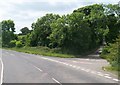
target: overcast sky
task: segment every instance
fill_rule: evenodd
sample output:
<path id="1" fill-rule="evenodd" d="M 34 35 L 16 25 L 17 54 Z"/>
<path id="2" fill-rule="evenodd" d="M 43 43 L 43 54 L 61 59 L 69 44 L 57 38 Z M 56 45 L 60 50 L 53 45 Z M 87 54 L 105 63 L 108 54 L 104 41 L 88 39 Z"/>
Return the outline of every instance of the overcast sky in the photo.
<path id="1" fill-rule="evenodd" d="M 29 27 L 31 30 L 31 24 L 37 20 L 37 18 L 38 18 L 45 15 L 47 13 L 51 13 L 63 15 L 64 14 L 72 13 L 72 11 L 80 7 L 82 7 L 88 5 L 97 3 L 101 3 L 108 4 L 108 3 L 112 4 L 116 4 L 120 1 L 118 0 L 1 0 L 0 3 L 0 23 L 3 20 L 7 20 L 9 19 L 14 20 L 16 30 L 16 34 L 17 33 L 21 32 L 19 30 L 24 27 Z"/>

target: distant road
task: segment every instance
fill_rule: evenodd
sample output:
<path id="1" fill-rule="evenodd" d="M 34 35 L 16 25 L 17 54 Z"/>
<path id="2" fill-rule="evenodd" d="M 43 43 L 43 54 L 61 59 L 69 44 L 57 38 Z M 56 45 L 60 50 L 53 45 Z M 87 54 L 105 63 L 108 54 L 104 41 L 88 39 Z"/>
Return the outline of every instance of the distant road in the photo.
<path id="1" fill-rule="evenodd" d="M 2 76 L 3 81 L 1 82 L 6 83 L 60 83 L 58 84 L 65 83 L 117 83 L 118 81 L 118 79 L 113 75 L 108 72 L 105 72 L 101 70 L 101 67 L 108 64 L 105 60 L 101 59 L 92 59 L 74 58 L 60 58 L 43 56 L 30 54 L 13 51 L 7 50 L 3 50 L 2 53 L 2 59 L 4 71 L 3 77 Z"/>

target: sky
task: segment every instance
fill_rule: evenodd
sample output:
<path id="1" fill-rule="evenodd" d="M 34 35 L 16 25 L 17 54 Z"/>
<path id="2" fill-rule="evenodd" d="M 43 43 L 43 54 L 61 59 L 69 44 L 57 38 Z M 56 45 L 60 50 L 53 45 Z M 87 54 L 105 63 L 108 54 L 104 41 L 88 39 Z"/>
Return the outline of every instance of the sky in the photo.
<path id="1" fill-rule="evenodd" d="M 93 4 L 97 3 L 112 4 L 116 4 L 120 1 L 118 0 L 0 0 L 0 23 L 2 20 L 6 20 L 10 19 L 14 21 L 16 30 L 16 33 L 19 33 L 21 28 L 25 27 L 29 27 L 27 28 L 31 29 L 31 25 L 34 21 L 35 23 L 37 19 L 43 16 L 48 13 L 58 14 L 60 15 L 64 15 L 72 13 L 73 11 L 74 10 L 84 6 Z"/>

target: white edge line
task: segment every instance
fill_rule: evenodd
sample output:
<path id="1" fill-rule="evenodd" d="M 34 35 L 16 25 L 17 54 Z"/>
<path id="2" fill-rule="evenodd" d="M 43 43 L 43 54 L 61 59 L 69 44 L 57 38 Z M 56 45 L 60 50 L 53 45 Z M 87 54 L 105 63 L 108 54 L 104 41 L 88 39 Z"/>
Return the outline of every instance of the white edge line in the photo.
<path id="1" fill-rule="evenodd" d="M 64 62 L 56 61 L 56 60 L 53 60 L 48 58 L 41 57 L 42 59 L 48 60 L 71 66 L 71 67 L 76 68 L 76 66 L 70 64 L 64 63 Z M 103 75 L 101 72 L 97 72 L 99 76 L 103 76 L 110 79 L 110 78 L 113 78 L 109 76 L 109 74 L 105 74 Z M 90 72 L 94 74 L 96 74 L 96 72 L 93 71 L 91 71 L 87 69 L 81 68 L 81 70 L 86 71 L 86 72 Z M 59 81 L 56 80 L 56 79 L 52 78 L 53 80 L 58 83 L 61 84 Z M 35 66 L 34 67 L 37 68 L 38 70 L 42 72 L 42 70 Z M 113 79 L 114 81 L 120 81 L 118 79 Z M 86 60 L 89 60 L 89 59 L 86 59 Z M 78 68 L 79 69 L 79 68 Z M 105 75 L 105 76 L 104 75 Z"/>
<path id="2" fill-rule="evenodd" d="M 63 85 L 61 83 L 54 78 L 52 78 L 55 82 L 61 84 L 59 85 Z"/>
<path id="3" fill-rule="evenodd" d="M 112 79 L 115 81 L 120 81 L 117 79 Z"/>
<path id="4" fill-rule="evenodd" d="M 0 84 L 2 85 L 3 81 L 3 65 L 2 58 L 0 59 L 2 67 L 1 70 L 1 80 Z"/>
<path id="5" fill-rule="evenodd" d="M 9 54 L 13 56 L 15 55 L 13 54 Z"/>
<path id="6" fill-rule="evenodd" d="M 100 76 L 105 76 L 102 74 L 96 74 Z"/>
<path id="7" fill-rule="evenodd" d="M 103 76 L 107 78 L 112 78 L 109 76 Z"/>

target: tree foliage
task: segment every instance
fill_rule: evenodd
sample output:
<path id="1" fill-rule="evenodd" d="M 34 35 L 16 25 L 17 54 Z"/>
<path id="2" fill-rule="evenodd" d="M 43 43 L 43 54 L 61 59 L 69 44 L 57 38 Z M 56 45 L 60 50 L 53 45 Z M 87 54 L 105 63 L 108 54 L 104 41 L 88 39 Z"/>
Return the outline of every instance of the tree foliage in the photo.
<path id="1" fill-rule="evenodd" d="M 48 46 L 50 41 L 47 37 L 49 36 L 51 32 L 51 29 L 50 24 L 54 22 L 56 21 L 54 20 L 57 20 L 60 16 L 59 15 L 47 14 L 46 15 L 40 18 L 35 22 L 37 23 L 33 23 L 32 26 L 33 31 L 30 36 L 29 38 L 30 40 L 30 45 L 33 46 Z"/>
<path id="2" fill-rule="evenodd" d="M 116 69 L 120 71 L 120 67 L 119 69 L 120 63 L 120 36 L 119 36 L 116 41 L 117 42 L 115 42 L 111 44 L 110 44 L 104 48 L 102 53 L 101 56 L 106 59 L 109 60 L 107 61 L 111 63 L 109 64 L 113 65 L 111 66 L 116 68 Z"/>
<path id="3" fill-rule="evenodd" d="M 68 15 L 64 15 L 60 17 L 59 15 L 47 14 L 44 16 L 38 19 L 36 22 L 32 23 L 32 27 L 31 25 L 33 31 L 29 34 L 27 35 L 26 39 L 27 45 L 32 46 L 46 46 L 52 48 L 60 48 L 72 50 L 78 52 L 76 53 L 81 53 L 87 51 L 92 50 L 96 48 L 106 42 L 107 44 L 109 43 L 113 43 L 117 37 L 120 32 L 120 30 L 119 9 L 118 5 L 113 5 L 93 4 L 95 5 L 91 5 L 83 7 L 73 11 L 73 13 Z"/>
<path id="4" fill-rule="evenodd" d="M 4 46 L 9 47 L 10 43 L 10 41 L 16 39 L 18 37 L 14 34 L 15 30 L 15 26 L 14 28 L 15 25 L 13 21 L 11 20 L 4 20 L 1 22 L 2 36 L 2 46 Z"/>
<path id="5" fill-rule="evenodd" d="M 28 27 L 25 27 L 20 30 L 22 33 L 21 35 L 28 35 L 26 34 L 30 33 L 30 31 Z"/>

